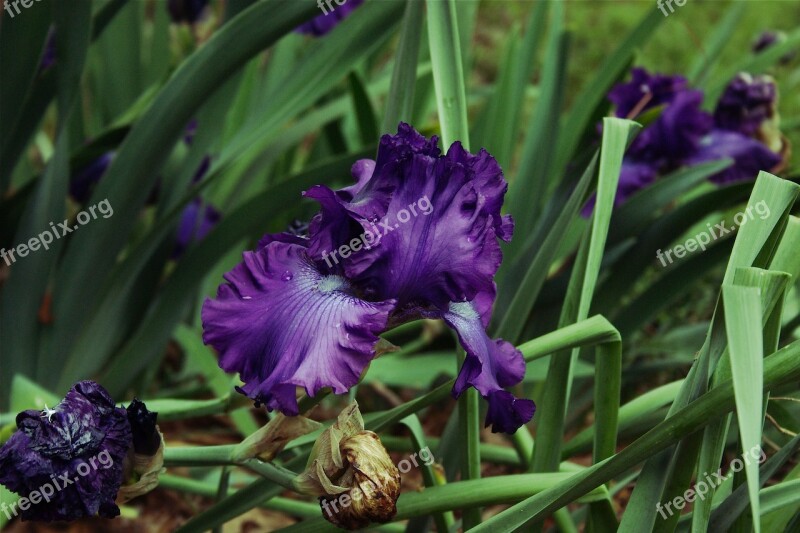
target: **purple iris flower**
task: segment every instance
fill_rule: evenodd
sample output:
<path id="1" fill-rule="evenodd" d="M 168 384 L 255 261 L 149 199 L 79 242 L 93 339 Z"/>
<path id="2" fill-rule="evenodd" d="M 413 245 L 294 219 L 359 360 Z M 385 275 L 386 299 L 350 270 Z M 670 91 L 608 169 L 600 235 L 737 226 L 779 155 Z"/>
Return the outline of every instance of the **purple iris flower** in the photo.
<path id="1" fill-rule="evenodd" d="M 110 150 L 74 174 L 70 181 L 69 190 L 70 196 L 77 202 L 82 204 L 87 202 L 91 196 L 95 186 L 103 176 L 110 165 L 116 153 Z"/>
<path id="2" fill-rule="evenodd" d="M 297 27 L 295 31 L 301 33 L 312 35 L 318 37 L 322 36 L 328 33 L 358 7 L 363 3 L 363 0 L 343 0 L 343 3 L 338 0 L 322 0 L 319 5 L 324 13 Z"/>
<path id="3" fill-rule="evenodd" d="M 167 8 L 174 23 L 184 23 L 193 24 L 199 19 L 208 3 L 208 0 L 167 0 Z"/>
<path id="4" fill-rule="evenodd" d="M 173 259 L 177 259 L 181 257 L 188 247 L 193 243 L 198 242 L 207 236 L 210 232 L 221 219 L 221 213 L 209 203 L 205 203 L 199 196 L 189 203 L 182 213 L 176 236 L 175 246 L 172 255 Z"/>
<path id="5" fill-rule="evenodd" d="M 311 397 L 327 386 L 339 395 L 355 385 L 374 355 L 378 335 L 395 325 L 419 318 L 441 318 L 456 331 L 467 354 L 452 393 L 457 397 L 470 385 L 490 402 L 485 425 L 493 425 L 493 431 L 512 432 L 531 419 L 536 408 L 531 400 L 518 399 L 504 389 L 520 383 L 526 370 L 522 354 L 508 342 L 488 337 L 486 330 L 495 296 L 494 276 L 502 259 L 499 240 L 509 241 L 514 228 L 511 218 L 500 214 L 507 185 L 498 163 L 484 150 L 472 155 L 457 142 L 442 156 L 435 137 L 427 139 L 402 122 L 396 135 L 383 135 L 376 160 L 361 160 L 352 166 L 356 184 L 336 191 L 318 184 L 304 194 L 320 203 L 321 211 L 311 220 L 307 236 L 288 233 L 265 235 L 256 251 L 243 253 L 243 262 L 226 275 L 215 300 L 207 299 L 203 307 L 204 341 L 220 351 L 220 366 L 226 371 L 239 373 L 244 384 L 239 392 L 288 415 L 298 415 L 296 387 L 303 387 Z"/>
<path id="6" fill-rule="evenodd" d="M 0 450 L 0 483 L 22 497 L 29 498 L 35 490 L 39 492 L 26 508 L 19 507 L 23 519 L 45 521 L 71 520 L 98 515 L 111 518 L 120 514 L 115 499 L 123 479 L 123 464 L 132 442 L 131 428 L 125 408 L 117 408 L 106 390 L 91 380 L 76 383 L 59 404 L 43 411 L 32 410 L 21 412 L 16 419 L 18 429 Z M 46 500 L 41 496 L 52 491 Z"/>
<path id="7" fill-rule="evenodd" d="M 719 129 L 714 129 L 709 135 L 702 140 L 696 153 L 684 161 L 687 165 L 691 165 L 720 160 L 726 158 L 734 159 L 734 164 L 709 178 L 713 182 L 719 184 L 727 184 L 739 181 L 754 180 L 760 170 L 766 170 L 770 171 L 781 163 L 782 159 L 780 155 L 770 150 L 759 141 L 736 132 Z"/>
<path id="8" fill-rule="evenodd" d="M 632 68 L 630 81 L 616 85 L 608 94 L 608 98 L 615 106 L 615 116 L 622 118 L 634 118 L 646 110 L 672 102 L 676 95 L 687 88 L 687 80 L 683 77 L 658 74 L 651 74 L 641 67 Z"/>
<path id="9" fill-rule="evenodd" d="M 669 167 L 671 162 L 678 161 L 695 152 L 700 141 L 713 127 L 713 118 L 701 109 L 703 98 L 703 92 L 695 90 L 684 90 L 675 96 L 663 110 L 655 121 L 644 128 L 634 141 L 628 151 L 631 156 L 641 161 L 646 161 L 658 167 Z"/>
<path id="10" fill-rule="evenodd" d="M 773 117 L 777 94 L 777 90 L 773 79 L 769 76 L 753 76 L 747 73 L 739 73 L 727 86 L 714 111 L 714 119 L 716 127 L 741 133 L 747 136 L 754 136 L 763 122 Z"/>

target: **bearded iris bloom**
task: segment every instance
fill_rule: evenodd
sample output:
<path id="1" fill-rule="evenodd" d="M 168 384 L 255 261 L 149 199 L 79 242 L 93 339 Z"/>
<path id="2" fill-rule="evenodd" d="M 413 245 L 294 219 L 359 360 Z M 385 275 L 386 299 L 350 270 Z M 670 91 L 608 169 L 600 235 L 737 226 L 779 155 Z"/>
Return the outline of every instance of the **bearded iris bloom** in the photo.
<path id="1" fill-rule="evenodd" d="M 513 229 L 512 218 L 500 214 L 507 185 L 499 165 L 484 149 L 474 156 L 456 142 L 442 156 L 435 137 L 427 139 L 406 124 L 400 124 L 398 134 L 382 136 L 376 160 L 361 160 L 352 167 L 356 184 L 336 191 L 320 184 L 303 193 L 320 204 L 320 210 L 310 223 L 307 237 L 290 233 L 265 235 L 255 251 L 243 253 L 243 261 L 226 275 L 215 299 L 205 301 L 202 312 L 205 342 L 220 351 L 220 367 L 229 372 L 238 372 L 244 384 L 239 391 L 258 402 L 291 416 L 298 414 L 296 387 L 303 387 L 311 397 L 327 386 L 340 395 L 356 384 L 374 355 L 379 334 L 401 323 L 421 318 L 440 318 L 456 331 L 467 354 L 453 390 L 455 397 L 472 385 L 490 402 L 486 422 L 495 431 L 512 432 L 532 418 L 536 406 L 528 399 L 518 399 L 504 389 L 521 382 L 526 367 L 520 351 L 505 341 L 488 337 L 486 330 L 495 296 L 494 276 L 502 259 L 499 240 L 510 241 Z M 430 203 L 430 211 L 413 209 L 423 197 Z M 380 230 L 380 239 L 362 240 L 362 235 Z M 343 251 L 334 261 L 324 261 L 333 249 Z"/>
<path id="2" fill-rule="evenodd" d="M 709 177 L 710 181 L 721 184 L 752 179 L 762 170 L 777 171 L 788 155 L 788 143 L 778 129 L 777 110 L 777 89 L 773 80 L 768 76 L 753 76 L 742 72 L 728 84 L 712 115 L 702 110 L 703 92 L 689 87 L 684 77 L 649 73 L 641 68 L 633 68 L 630 81 L 616 85 L 607 96 L 614 106 L 613 115 L 633 119 L 641 118 L 647 124 L 630 146 L 623 161 L 614 206 L 619 206 L 640 190 L 654 183 L 659 177 L 686 165 L 694 165 L 729 158 L 734 161 L 731 166 Z M 581 211 L 584 216 L 590 215 L 594 205 L 594 196 Z"/>

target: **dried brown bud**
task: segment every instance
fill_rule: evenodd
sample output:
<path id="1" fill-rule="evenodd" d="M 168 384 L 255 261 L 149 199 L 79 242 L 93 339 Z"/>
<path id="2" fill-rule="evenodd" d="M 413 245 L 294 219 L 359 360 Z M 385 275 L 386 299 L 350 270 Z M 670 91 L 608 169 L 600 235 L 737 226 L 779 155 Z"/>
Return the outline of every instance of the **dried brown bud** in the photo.
<path id="1" fill-rule="evenodd" d="M 396 513 L 396 502 L 400 492 L 400 475 L 376 433 L 365 430 L 357 404 L 353 403 L 340 414 L 336 423 L 321 434 L 314 446 L 306 469 L 294 482 L 301 492 L 319 496 L 324 518 L 337 526 L 351 530 L 365 527 L 373 522 L 383 523 L 389 521 Z"/>

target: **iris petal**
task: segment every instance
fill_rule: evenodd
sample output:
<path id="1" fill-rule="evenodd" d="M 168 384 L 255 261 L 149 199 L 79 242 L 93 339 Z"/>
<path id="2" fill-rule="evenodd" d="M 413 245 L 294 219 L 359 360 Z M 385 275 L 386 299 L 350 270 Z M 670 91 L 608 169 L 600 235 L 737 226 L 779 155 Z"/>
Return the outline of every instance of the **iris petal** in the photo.
<path id="1" fill-rule="evenodd" d="M 339 395 L 357 383 L 361 373 L 373 356 L 378 334 L 385 329 L 394 301 L 368 302 L 355 296 L 349 282 L 341 276 L 322 273 L 301 245 L 274 241 L 255 252 L 245 252 L 244 261 L 226 275 L 227 284 L 221 286 L 216 300 L 206 300 L 203 307 L 204 341 L 220 350 L 220 365 L 225 371 L 238 372 L 245 384 L 241 391 L 255 400 L 289 415 L 299 414 L 294 387 L 301 386 L 312 396 L 326 386 Z"/>
<path id="2" fill-rule="evenodd" d="M 521 352 L 509 343 L 501 339 L 491 339 L 486 333 L 479 313 L 470 302 L 452 302 L 443 317 L 446 323 L 456 331 L 467 356 L 457 378 L 453 391 L 454 396 L 459 396 L 467 387 L 472 386 L 490 403 L 486 419 L 486 426 L 492 425 L 492 431 L 511 433 L 531 419 L 535 411 L 535 403 L 527 399 L 518 399 L 503 389 L 518 384 L 523 378 L 525 371 L 525 363 Z"/>
<path id="3" fill-rule="evenodd" d="M 724 184 L 755 179 L 759 171 L 764 170 L 769 171 L 781 163 L 781 156 L 773 152 L 760 142 L 737 132 L 722 130 L 713 130 L 700 144 L 698 151 L 685 162 L 690 165 L 730 158 L 734 160 L 734 164 L 709 178 L 713 183 Z"/>

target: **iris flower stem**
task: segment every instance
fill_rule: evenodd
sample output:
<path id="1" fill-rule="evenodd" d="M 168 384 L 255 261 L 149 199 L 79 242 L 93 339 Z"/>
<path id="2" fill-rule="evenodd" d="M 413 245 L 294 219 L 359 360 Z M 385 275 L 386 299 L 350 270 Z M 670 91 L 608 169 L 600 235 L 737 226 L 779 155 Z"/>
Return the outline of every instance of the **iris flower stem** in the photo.
<path id="1" fill-rule="evenodd" d="M 164 465 L 168 467 L 189 466 L 223 466 L 236 465 L 245 467 L 279 485 L 290 490 L 295 490 L 293 481 L 297 474 L 283 467 L 255 459 L 250 459 L 238 462 L 233 460 L 232 455 L 236 445 L 221 445 L 217 446 L 179 447 L 167 447 L 164 451 Z"/>

